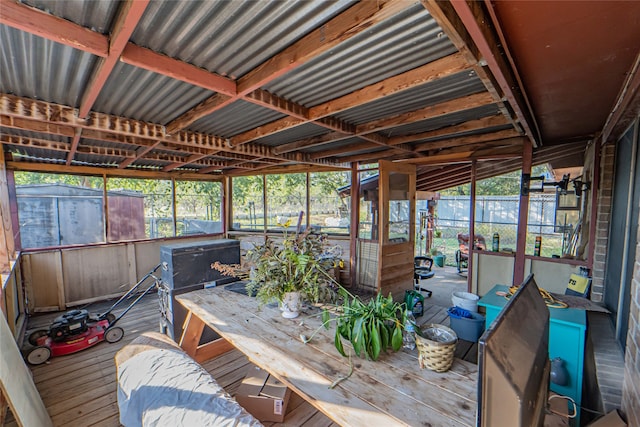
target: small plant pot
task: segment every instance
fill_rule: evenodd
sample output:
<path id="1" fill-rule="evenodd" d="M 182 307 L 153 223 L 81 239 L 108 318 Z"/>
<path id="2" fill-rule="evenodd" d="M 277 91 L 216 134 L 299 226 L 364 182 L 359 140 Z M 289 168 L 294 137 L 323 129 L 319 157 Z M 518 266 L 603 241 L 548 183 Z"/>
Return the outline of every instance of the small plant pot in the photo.
<path id="1" fill-rule="evenodd" d="M 287 292 L 284 296 L 281 302 L 280 307 L 282 311 L 282 317 L 289 319 L 295 318 L 299 316 L 300 303 L 301 297 L 300 292 Z"/>
<path id="2" fill-rule="evenodd" d="M 446 256 L 444 255 L 437 255 L 433 257 L 434 263 L 439 267 L 444 267 L 445 260 Z"/>

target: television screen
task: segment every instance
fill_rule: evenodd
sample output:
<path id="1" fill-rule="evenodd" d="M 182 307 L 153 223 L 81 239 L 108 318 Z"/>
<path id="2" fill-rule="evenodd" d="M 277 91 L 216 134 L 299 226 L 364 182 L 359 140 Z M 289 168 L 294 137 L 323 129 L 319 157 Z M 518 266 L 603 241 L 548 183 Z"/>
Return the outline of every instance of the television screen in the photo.
<path id="1" fill-rule="evenodd" d="M 479 340 L 478 356 L 479 364 L 477 426 L 543 426 L 549 384 L 549 359 L 548 350 L 549 328 L 549 311 L 541 296 L 533 275 L 530 275 L 518 289 Z"/>

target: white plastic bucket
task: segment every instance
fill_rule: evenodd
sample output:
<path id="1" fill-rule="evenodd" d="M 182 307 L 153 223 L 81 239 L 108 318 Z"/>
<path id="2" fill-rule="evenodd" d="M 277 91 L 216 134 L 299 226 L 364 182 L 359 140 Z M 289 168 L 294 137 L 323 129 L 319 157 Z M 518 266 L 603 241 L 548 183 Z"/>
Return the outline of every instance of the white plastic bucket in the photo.
<path id="1" fill-rule="evenodd" d="M 472 293 L 464 292 L 453 292 L 452 297 L 452 301 L 453 305 L 467 310 L 475 313 L 478 311 L 477 307 L 477 303 L 480 297 Z"/>

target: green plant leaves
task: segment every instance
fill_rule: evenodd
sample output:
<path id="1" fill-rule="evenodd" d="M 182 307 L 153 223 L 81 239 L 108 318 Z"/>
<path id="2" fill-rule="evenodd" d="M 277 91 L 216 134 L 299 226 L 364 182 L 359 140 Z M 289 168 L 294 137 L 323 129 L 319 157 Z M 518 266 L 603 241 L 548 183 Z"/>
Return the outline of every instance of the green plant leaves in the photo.
<path id="1" fill-rule="evenodd" d="M 394 351 L 398 351 L 402 346 L 402 328 L 398 325 L 397 324 L 393 332 L 392 339 L 392 347 Z"/>
<path id="2" fill-rule="evenodd" d="M 397 352 L 402 346 L 402 340 L 403 326 L 406 321 L 406 314 L 404 304 L 394 302 L 391 294 L 386 297 L 379 294 L 365 303 L 342 288 L 337 292 L 344 298 L 340 313 L 337 318 L 334 343 L 340 354 L 345 355 L 342 338 L 350 341 L 356 355 L 370 359 L 377 360 L 382 352 L 390 348 Z"/>

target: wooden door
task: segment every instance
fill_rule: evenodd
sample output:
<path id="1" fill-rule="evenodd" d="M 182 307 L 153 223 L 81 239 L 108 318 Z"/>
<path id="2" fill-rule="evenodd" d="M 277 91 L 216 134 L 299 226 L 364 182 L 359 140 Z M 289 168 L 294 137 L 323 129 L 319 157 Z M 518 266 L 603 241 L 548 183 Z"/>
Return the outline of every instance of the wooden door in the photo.
<path id="1" fill-rule="evenodd" d="M 378 290 L 384 295 L 392 294 L 396 300 L 402 300 L 406 289 L 413 289 L 413 283 L 415 224 L 415 196 L 416 176 L 415 165 L 401 164 L 380 160 L 379 165 L 379 194 L 380 206 L 378 268 Z"/>

